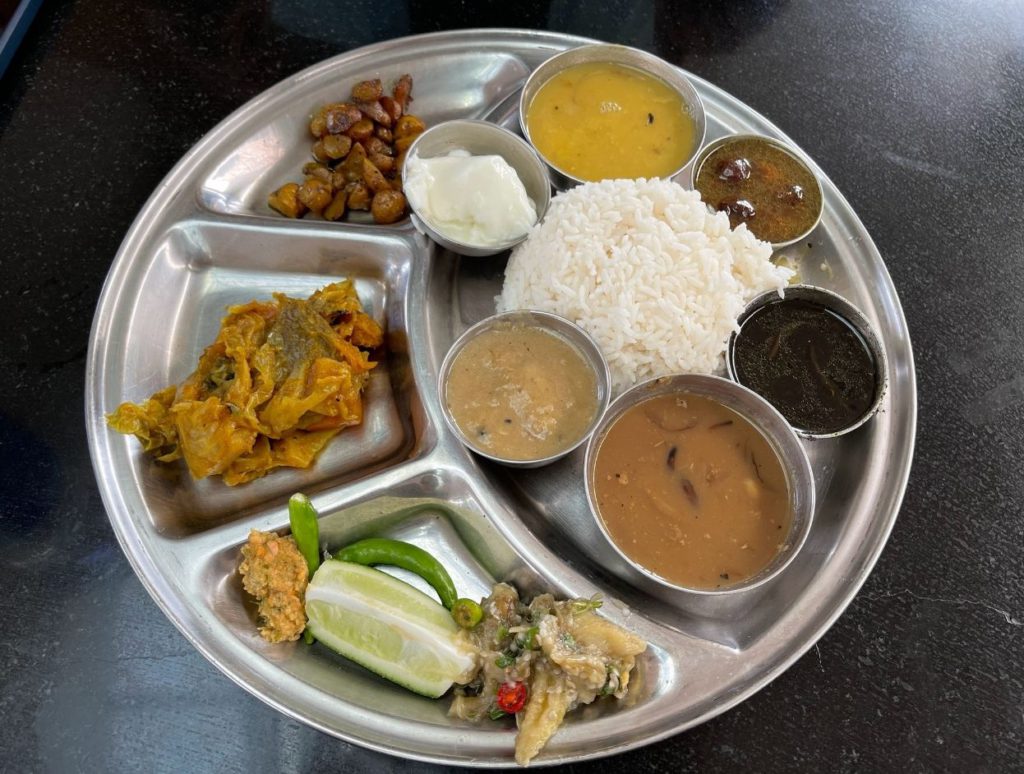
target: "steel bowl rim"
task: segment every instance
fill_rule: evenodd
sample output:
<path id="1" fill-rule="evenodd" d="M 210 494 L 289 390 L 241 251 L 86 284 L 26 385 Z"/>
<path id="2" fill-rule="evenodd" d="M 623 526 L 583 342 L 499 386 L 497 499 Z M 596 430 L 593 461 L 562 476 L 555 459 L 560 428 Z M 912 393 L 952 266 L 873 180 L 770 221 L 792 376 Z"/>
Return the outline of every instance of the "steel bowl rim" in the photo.
<path id="1" fill-rule="evenodd" d="M 711 374 L 674 373 L 654 377 L 638 383 L 621 394 L 607 407 L 599 424 L 592 433 L 587 445 L 584 463 L 584 483 L 589 510 L 602 534 L 618 555 L 632 568 L 644 577 L 670 589 L 699 597 L 729 597 L 756 589 L 780 576 L 803 549 L 813 525 L 816 505 L 816 485 L 807 452 L 796 433 L 782 414 L 760 395 L 734 380 Z M 701 384 L 716 386 L 767 412 L 783 430 L 793 455 L 786 454 L 780 442 L 776 442 L 775 434 L 747 413 L 722 403 L 727 408 L 742 415 L 769 443 L 787 474 L 787 482 L 790 487 L 790 505 L 795 517 L 788 536 L 795 538 L 787 555 L 773 567 L 778 554 L 763 568 L 747 580 L 724 588 L 704 589 L 685 586 L 668 580 L 633 559 L 619 546 L 607 529 L 596 501 L 594 479 L 594 468 L 603 439 L 627 409 L 659 396 L 653 393 L 649 398 L 635 398 L 642 393 L 649 392 L 667 382 L 694 382 L 692 389 L 689 385 L 679 388 L 679 392 L 690 392 L 719 403 L 718 399 L 701 391 Z M 799 478 L 806 480 L 802 514 L 795 513 L 798 497 L 795 487 Z M 801 517 L 798 530 L 794 530 L 797 516 Z M 791 477 L 788 471 L 791 466 L 794 472 Z"/>
<path id="2" fill-rule="evenodd" d="M 612 384 L 610 370 L 607 360 L 597 343 L 587 331 L 569 319 L 553 313 L 535 309 L 517 309 L 496 313 L 477 322 L 461 334 L 450 346 L 438 370 L 436 387 L 442 415 L 448 428 L 463 445 L 474 454 L 496 463 L 515 468 L 534 468 L 550 464 L 568 455 L 589 441 L 597 427 L 601 424 L 611 402 Z M 497 324 L 506 321 L 520 321 L 535 325 L 565 341 L 576 350 L 581 350 L 580 346 L 549 324 L 553 322 L 565 326 L 593 349 L 600 367 L 595 367 L 595 360 L 582 351 L 580 353 L 586 363 L 594 369 L 597 385 L 597 405 L 594 416 L 583 435 L 569 447 L 562 451 L 542 458 L 519 460 L 504 458 L 482 450 L 470 442 L 455 421 L 446 398 L 446 387 L 454 361 L 469 342 L 474 338 Z"/>

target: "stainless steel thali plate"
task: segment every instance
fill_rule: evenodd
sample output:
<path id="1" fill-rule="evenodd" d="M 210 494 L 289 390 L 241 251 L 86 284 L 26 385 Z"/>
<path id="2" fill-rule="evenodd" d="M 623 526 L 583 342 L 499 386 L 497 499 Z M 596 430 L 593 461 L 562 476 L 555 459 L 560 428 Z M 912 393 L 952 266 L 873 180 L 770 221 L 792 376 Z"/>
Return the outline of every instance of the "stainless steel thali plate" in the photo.
<path id="1" fill-rule="evenodd" d="M 446 717 L 447 703 L 415 697 L 318 646 L 265 644 L 236 574 L 238 548 L 252 528 L 278 530 L 287 526 L 286 497 L 295 490 L 308 492 L 323 515 L 321 532 L 331 546 L 372 533 L 410 538 L 442 555 L 462 592 L 483 595 L 493 578 L 573 596 L 603 595 L 604 613 L 650 641 L 635 692 L 618 705 L 598 703 L 576 710 L 537 760 L 538 764 L 574 761 L 628 750 L 681 731 L 731 708 L 769 682 L 809 649 L 848 605 L 876 561 L 896 518 L 911 464 L 916 421 L 915 377 L 911 348 L 899 300 L 879 253 L 849 204 L 821 171 L 825 202 L 822 223 L 807 241 L 782 251 L 799 265 L 802 281 L 833 289 L 858 304 L 879 332 L 892 370 L 884 407 L 874 420 L 851 436 L 807 444 L 818 487 L 817 515 L 807 545 L 791 566 L 773 582 L 726 600 L 697 599 L 646 584 L 619 561 L 586 513 L 581 451 L 546 469 L 515 471 L 483 464 L 446 431 L 433 384 L 446 349 L 465 328 L 492 312 L 506 257 L 464 259 L 436 248 L 406 222 L 393 227 L 286 220 L 265 206 L 267 193 L 296 176 L 309 151 L 306 124 L 313 107 L 343 96 L 357 79 L 413 74 L 416 113 L 428 121 L 484 117 L 514 127 L 518 92 L 529 72 L 553 53 L 591 41 L 554 33 L 478 29 L 414 37 L 359 49 L 311 67 L 263 93 L 223 121 L 188 153 L 155 191 L 124 240 L 103 290 L 93 325 L 86 378 L 86 416 L 93 464 L 110 521 L 133 567 L 158 604 L 189 640 L 230 678 L 277 709 L 324 731 L 371 748 L 415 759 L 470 765 L 512 765 L 514 728 L 500 723 L 477 726 Z M 125 400 L 138 401 L 189 373 L 203 347 L 213 339 L 224 306 L 281 291 L 300 296 L 339 277 L 353 277 L 369 312 L 386 326 L 388 356 L 370 386 L 365 425 L 339 436 L 310 471 L 281 471 L 235 490 L 216 481 L 192 482 L 182 468 L 156 465 L 142 456 L 135 440 L 109 431 L 103 416 Z M 705 81 L 690 75 L 707 108 L 709 141 L 727 133 L 756 132 L 786 139 L 768 120 Z"/>

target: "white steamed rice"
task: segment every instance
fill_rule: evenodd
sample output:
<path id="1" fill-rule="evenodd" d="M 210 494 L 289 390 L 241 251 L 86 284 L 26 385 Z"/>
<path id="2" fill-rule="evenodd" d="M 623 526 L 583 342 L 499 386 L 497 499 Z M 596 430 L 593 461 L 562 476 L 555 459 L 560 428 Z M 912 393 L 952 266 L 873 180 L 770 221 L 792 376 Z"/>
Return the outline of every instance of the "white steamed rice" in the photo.
<path id="1" fill-rule="evenodd" d="M 611 180 L 581 185 L 555 197 L 543 221 L 510 256 L 497 311 L 527 308 L 553 312 L 574 321 L 593 336 L 608 360 L 616 393 L 646 378 L 677 372 L 712 373 L 721 369 L 727 341 L 746 302 L 765 290 L 782 290 L 794 272 L 771 262 L 771 246 L 755 238 L 744 225 L 732 231 L 725 213 L 710 213 L 697 194 L 667 180 Z"/>

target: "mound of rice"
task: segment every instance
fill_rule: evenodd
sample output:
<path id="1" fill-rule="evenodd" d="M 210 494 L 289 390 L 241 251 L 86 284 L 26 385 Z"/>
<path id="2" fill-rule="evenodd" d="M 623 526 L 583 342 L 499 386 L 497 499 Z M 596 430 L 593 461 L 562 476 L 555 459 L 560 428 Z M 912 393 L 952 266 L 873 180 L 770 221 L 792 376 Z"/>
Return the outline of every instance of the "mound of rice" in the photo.
<path id="1" fill-rule="evenodd" d="M 770 289 L 782 290 L 794 272 L 770 262 L 771 246 L 755 238 L 744 225 L 732 231 L 725 213 L 710 213 L 697 194 L 669 181 L 653 180 L 611 180 L 581 185 L 555 197 L 543 221 L 510 256 L 497 311 L 526 308 L 553 312 L 574 321 L 592 335 L 608 359 L 616 393 L 646 378 L 677 372 L 712 373 L 722 368 L 727 341 L 745 304 L 755 296 Z"/>

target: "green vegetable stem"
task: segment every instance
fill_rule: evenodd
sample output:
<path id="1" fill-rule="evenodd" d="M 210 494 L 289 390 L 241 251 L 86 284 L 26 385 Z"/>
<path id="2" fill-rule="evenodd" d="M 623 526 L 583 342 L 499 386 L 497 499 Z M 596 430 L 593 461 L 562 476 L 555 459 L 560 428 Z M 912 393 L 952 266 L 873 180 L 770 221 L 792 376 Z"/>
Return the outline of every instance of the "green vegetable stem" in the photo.
<path id="1" fill-rule="evenodd" d="M 451 610 L 457 599 L 457 593 L 452 579 L 441 563 L 426 551 L 414 545 L 400 541 L 382 538 L 369 538 L 350 545 L 334 555 L 333 559 L 365 565 L 388 565 L 397 567 L 413 572 L 434 588 L 445 608 Z"/>

